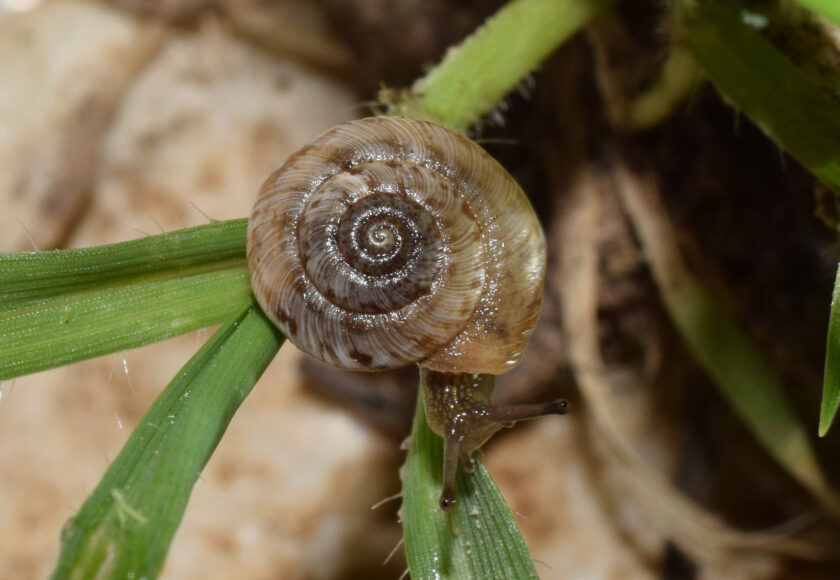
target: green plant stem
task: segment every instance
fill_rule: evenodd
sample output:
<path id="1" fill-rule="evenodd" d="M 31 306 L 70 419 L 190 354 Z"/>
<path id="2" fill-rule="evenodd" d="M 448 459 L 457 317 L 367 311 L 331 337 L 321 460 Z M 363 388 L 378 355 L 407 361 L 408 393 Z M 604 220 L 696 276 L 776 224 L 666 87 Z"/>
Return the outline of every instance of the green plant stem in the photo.
<path id="1" fill-rule="evenodd" d="M 399 103 L 394 103 L 392 114 L 430 120 L 458 130 L 464 131 L 497 106 L 500 101 L 518 85 L 555 50 L 584 26 L 595 16 L 613 4 L 616 0 L 514 0 L 502 8 L 480 28 L 458 46 L 451 49 L 440 64 L 413 85 L 412 96 Z"/>
<path id="2" fill-rule="evenodd" d="M 833 22 L 835 25 L 840 26 L 840 3 L 836 0 L 794 0 L 799 4 L 807 8 Z"/>
<path id="3" fill-rule="evenodd" d="M 702 74 L 693 58 L 684 51 L 678 48 L 674 48 L 669 55 L 657 80 L 631 102 L 628 110 L 626 123 L 632 130 L 642 130 L 658 125 L 674 112 L 696 88 L 702 79 Z"/>
<path id="4" fill-rule="evenodd" d="M 145 415 L 92 494 L 62 532 L 62 550 L 53 579 L 116 578 L 154 578 L 161 566 L 173 535 L 179 524 L 193 486 L 234 414 L 278 349 L 283 338 L 252 302 L 212 337 L 178 374 Z"/>

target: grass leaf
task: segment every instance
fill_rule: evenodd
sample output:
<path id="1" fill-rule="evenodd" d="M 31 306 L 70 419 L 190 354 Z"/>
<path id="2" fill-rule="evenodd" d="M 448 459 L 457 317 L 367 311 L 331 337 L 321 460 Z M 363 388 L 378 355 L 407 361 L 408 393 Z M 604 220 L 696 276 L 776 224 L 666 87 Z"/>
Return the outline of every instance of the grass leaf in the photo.
<path id="1" fill-rule="evenodd" d="M 253 302 L 213 335 L 163 392 L 145 415 L 90 497 L 62 532 L 62 550 L 53 579 L 122 578 L 154 578 L 163 562 L 173 535 L 179 524 L 194 484 L 234 414 L 280 346 L 282 338 Z"/>
<path id="2" fill-rule="evenodd" d="M 167 234 L 150 236 L 132 241 L 81 249 L 10 253 L 0 254 L 0 308 L 6 308 L 16 303 L 119 282 L 123 280 L 147 277 L 160 277 L 168 273 L 214 269 L 226 263 L 244 260 L 247 219 L 236 219 L 180 230 Z"/>
<path id="3" fill-rule="evenodd" d="M 840 266 L 839 264 L 833 291 L 830 314 L 826 351 L 826 355 L 822 402 L 819 423 L 819 436 L 825 436 L 834 421 L 840 402 Z"/>
<path id="4" fill-rule="evenodd" d="M 744 113 L 776 142 L 836 193 L 840 193 L 840 102 L 818 86 L 768 41 L 741 20 L 738 2 L 721 2 L 717 0 L 680 0 L 675 6 L 678 39 L 681 46 L 689 51 L 717 87 L 736 108 Z"/>
<path id="5" fill-rule="evenodd" d="M 416 580 L 435 579 L 538 578 L 530 555 L 511 512 L 485 467 L 477 460 L 476 472 L 469 474 L 459 467 L 456 485 L 457 505 L 451 512 L 442 512 L 438 506 L 442 477 L 443 440 L 431 431 L 426 422 L 422 394 L 419 394 L 403 479 L 403 499 L 402 515 L 407 558 L 412 577 Z"/>
<path id="6" fill-rule="evenodd" d="M 234 220 L 119 244 L 79 250 L 0 254 L 0 325 L 4 339 L 0 345 L 0 380 L 150 343 L 221 322 L 234 316 L 251 302 L 251 292 L 245 260 L 245 220 Z"/>

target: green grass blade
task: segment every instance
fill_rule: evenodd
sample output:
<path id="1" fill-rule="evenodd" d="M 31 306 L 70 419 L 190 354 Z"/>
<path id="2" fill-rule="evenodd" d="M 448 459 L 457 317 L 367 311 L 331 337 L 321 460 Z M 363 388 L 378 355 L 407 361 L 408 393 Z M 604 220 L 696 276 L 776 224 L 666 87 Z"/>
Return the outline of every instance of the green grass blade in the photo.
<path id="1" fill-rule="evenodd" d="M 75 250 L 62 250 L 0 254 L 0 308 L 8 307 L 13 302 L 55 295 L 104 283 L 145 276 L 159 276 L 167 272 L 212 267 L 228 261 L 244 260 L 247 219 L 239 219 L 214 223 L 121 243 Z"/>
<path id="2" fill-rule="evenodd" d="M 100 355 L 136 347 L 221 322 L 233 316 L 251 301 L 251 291 L 247 267 L 240 265 L 219 270 L 155 280 L 89 289 L 19 304 L 11 310 L 0 310 L 0 333 L 4 337 L 0 348 L 0 380 L 18 376 Z"/>
<path id="3" fill-rule="evenodd" d="M 253 302 L 213 335 L 163 392 L 145 415 L 93 493 L 63 531 L 61 553 L 53 579 L 120 578 L 154 578 L 161 566 L 174 533 L 179 524 L 193 486 L 235 412 L 280 346 L 282 338 Z"/>
<path id="4" fill-rule="evenodd" d="M 113 245 L 77 250 L 0 254 L 0 380 L 6 379 L 112 352 L 133 348 L 227 320 L 251 302 L 251 292 L 245 260 L 245 238 L 246 220 L 231 220 Z"/>
<path id="5" fill-rule="evenodd" d="M 441 490 L 443 442 L 427 425 L 422 399 L 419 395 L 403 478 L 403 498 L 402 515 L 406 552 L 411 576 L 416 580 L 437 579 L 538 578 L 533 562 L 511 512 L 489 474 L 479 460 L 475 473 L 468 474 L 460 467 L 456 483 L 457 506 L 452 512 L 444 513 L 437 507 Z"/>
<path id="6" fill-rule="evenodd" d="M 502 8 L 471 36 L 455 48 L 451 49 L 441 63 L 412 87 L 416 100 L 408 100 L 396 106 L 392 114 L 431 120 L 459 130 L 464 130 L 488 113 L 552 52 L 582 28 L 596 15 L 613 4 L 616 0 L 513 0 Z"/>
<path id="7" fill-rule="evenodd" d="M 831 97 L 769 42 L 741 20 L 738 2 L 721 2 L 714 0 L 680 0 L 676 5 L 677 37 L 681 45 L 690 52 L 720 91 L 778 144 L 836 192 L 840 194 L 840 101 Z"/>
<path id="8" fill-rule="evenodd" d="M 678 285 L 663 290 L 666 306 L 680 333 L 699 363 L 713 379 L 734 410 L 744 421 L 760 442 L 783 467 L 819 497 L 824 498 L 828 488 L 803 425 L 792 411 L 780 380 L 763 355 L 740 327 L 728 309 L 693 276 L 685 276 Z"/>
<path id="9" fill-rule="evenodd" d="M 807 8 L 831 21 L 840 27 L 840 2 L 837 0 L 794 0 L 799 4 Z"/>
<path id="10" fill-rule="evenodd" d="M 840 264 L 835 281 L 831 305 L 827 343 L 823 391 L 819 424 L 819 436 L 825 436 L 835 419 L 840 402 Z"/>

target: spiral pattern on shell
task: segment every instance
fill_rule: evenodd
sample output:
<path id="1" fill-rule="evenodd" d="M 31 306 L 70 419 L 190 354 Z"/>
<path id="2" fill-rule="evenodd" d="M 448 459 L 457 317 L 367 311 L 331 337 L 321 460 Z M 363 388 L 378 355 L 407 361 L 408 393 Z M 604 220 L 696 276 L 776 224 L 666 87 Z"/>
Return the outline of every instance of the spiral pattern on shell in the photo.
<path id="1" fill-rule="evenodd" d="M 262 186 L 249 220 L 247 251 L 253 290 L 263 310 L 300 349 L 332 365 L 359 370 L 392 368 L 414 362 L 439 371 L 500 374 L 517 363 L 535 322 L 541 297 L 545 263 L 545 245 L 542 231 L 528 200 L 511 176 L 489 155 L 467 138 L 432 123 L 391 117 L 373 117 L 333 127 L 291 156 Z"/>

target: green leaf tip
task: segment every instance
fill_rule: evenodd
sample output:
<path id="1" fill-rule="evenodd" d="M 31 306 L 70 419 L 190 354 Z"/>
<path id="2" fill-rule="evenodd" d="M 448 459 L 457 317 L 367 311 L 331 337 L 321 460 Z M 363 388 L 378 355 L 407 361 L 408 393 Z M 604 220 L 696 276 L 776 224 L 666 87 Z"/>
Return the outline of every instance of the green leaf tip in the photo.
<path id="1" fill-rule="evenodd" d="M 826 348 L 826 355 L 823 390 L 819 423 L 819 436 L 824 437 L 829 430 L 836 416 L 840 402 L 840 305 L 840 264 L 835 280 L 831 303 Z"/>

